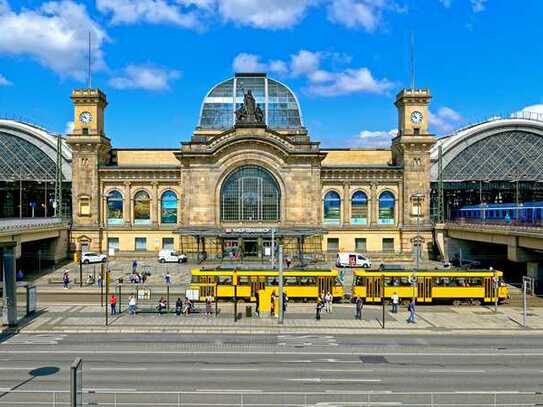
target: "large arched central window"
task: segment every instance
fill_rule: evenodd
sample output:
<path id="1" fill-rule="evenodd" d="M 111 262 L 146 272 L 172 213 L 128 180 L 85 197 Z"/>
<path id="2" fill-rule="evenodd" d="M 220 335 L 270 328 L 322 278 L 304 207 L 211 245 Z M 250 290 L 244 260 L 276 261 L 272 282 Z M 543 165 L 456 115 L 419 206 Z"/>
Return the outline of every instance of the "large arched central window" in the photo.
<path id="1" fill-rule="evenodd" d="M 280 218 L 280 200 L 281 196 L 279 187 L 273 176 L 266 170 L 257 166 L 243 166 L 231 173 L 223 183 L 220 196 L 221 202 L 221 221 L 278 221 Z"/>

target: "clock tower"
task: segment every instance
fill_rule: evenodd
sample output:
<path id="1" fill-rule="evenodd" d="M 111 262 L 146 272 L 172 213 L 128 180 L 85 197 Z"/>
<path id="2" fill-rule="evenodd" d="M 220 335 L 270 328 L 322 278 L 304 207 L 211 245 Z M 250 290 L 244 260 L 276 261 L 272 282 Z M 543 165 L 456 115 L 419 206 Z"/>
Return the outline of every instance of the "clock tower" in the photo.
<path id="1" fill-rule="evenodd" d="M 74 89 L 71 96 L 74 107 L 74 124 L 72 134 L 67 135 L 67 143 L 72 147 L 72 192 L 73 242 L 78 250 L 82 248 L 99 251 L 102 246 L 101 241 L 100 212 L 103 207 L 101 200 L 102 191 L 99 178 L 99 168 L 109 162 L 111 146 L 110 141 L 105 135 L 104 126 L 104 111 L 107 105 L 106 95 L 98 89 Z"/>
<path id="2" fill-rule="evenodd" d="M 421 241 L 421 252 L 426 253 L 425 244 L 432 241 L 432 235 L 430 213 L 430 191 L 431 187 L 430 170 L 431 166 L 430 155 L 430 150 L 436 140 L 435 135 L 429 133 L 428 129 L 429 121 L 429 103 L 431 99 L 430 89 L 404 89 L 397 94 L 395 104 L 398 110 L 398 134 L 392 141 L 392 158 L 393 164 L 402 167 L 403 173 L 401 190 L 403 206 L 400 216 L 400 223 L 404 231 L 402 241 L 402 249 L 407 251 L 415 246 L 417 229 L 419 230 Z"/>

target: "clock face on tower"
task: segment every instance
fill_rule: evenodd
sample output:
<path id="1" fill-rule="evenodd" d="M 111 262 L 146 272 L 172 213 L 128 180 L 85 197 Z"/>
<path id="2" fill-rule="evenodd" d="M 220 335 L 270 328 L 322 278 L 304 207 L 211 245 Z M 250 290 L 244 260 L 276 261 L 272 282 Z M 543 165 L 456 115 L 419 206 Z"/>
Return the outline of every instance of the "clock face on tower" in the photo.
<path id="1" fill-rule="evenodd" d="M 80 114 L 79 118 L 81 122 L 81 123 L 86 124 L 90 123 L 90 122 L 92 119 L 92 115 L 90 112 L 86 111 L 85 111 Z"/>
<path id="2" fill-rule="evenodd" d="M 413 111 L 410 116 L 410 119 L 413 124 L 418 124 L 422 123 L 423 119 L 423 114 L 419 111 Z"/>

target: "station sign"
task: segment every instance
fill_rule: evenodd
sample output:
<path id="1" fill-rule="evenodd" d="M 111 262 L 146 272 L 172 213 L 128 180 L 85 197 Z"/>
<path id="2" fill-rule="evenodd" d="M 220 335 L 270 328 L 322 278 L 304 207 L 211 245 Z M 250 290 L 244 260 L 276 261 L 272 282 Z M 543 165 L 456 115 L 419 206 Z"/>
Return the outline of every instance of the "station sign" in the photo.
<path id="1" fill-rule="evenodd" d="M 244 234 L 260 234 L 271 233 L 271 229 L 269 228 L 250 228 L 243 227 L 239 228 L 226 228 L 224 229 L 225 233 Z"/>

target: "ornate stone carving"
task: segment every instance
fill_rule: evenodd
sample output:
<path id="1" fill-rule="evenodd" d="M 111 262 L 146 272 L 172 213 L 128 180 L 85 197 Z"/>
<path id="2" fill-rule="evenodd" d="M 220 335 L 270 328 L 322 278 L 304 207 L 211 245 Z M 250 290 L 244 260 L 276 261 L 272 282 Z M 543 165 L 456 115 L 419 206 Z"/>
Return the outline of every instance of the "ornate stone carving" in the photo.
<path id="1" fill-rule="evenodd" d="M 250 88 L 244 95 L 244 102 L 239 109 L 236 110 L 236 125 L 260 125 L 264 124 L 264 114 L 260 108 L 257 104 Z"/>

